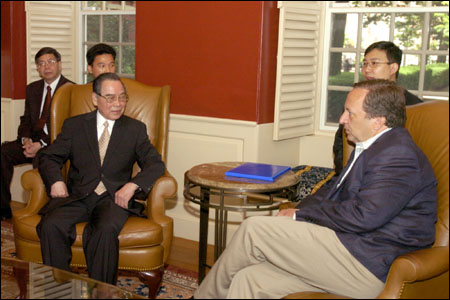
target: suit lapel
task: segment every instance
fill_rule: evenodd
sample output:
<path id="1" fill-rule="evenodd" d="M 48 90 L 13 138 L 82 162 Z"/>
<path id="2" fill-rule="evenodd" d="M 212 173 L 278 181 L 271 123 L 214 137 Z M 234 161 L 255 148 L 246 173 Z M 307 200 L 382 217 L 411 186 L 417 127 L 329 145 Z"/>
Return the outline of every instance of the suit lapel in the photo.
<path id="1" fill-rule="evenodd" d="M 33 106 L 33 111 L 36 116 L 36 120 L 38 120 L 40 116 L 40 112 L 43 99 L 44 85 L 44 80 L 42 79 L 37 86 L 33 91 L 33 99 L 37 99 L 35 101 L 31 101 L 31 103 Z"/>
<path id="2" fill-rule="evenodd" d="M 343 186 L 349 175 L 349 173 L 338 188 L 338 185 L 344 175 L 347 171 L 350 166 L 350 165 L 354 158 L 355 150 L 353 150 L 345 167 L 341 172 L 337 179 L 335 181 L 333 186 L 330 190 L 329 194 L 327 198 L 330 199 L 332 199 L 333 195 L 335 195 Z"/>
<path id="3" fill-rule="evenodd" d="M 84 122 L 84 130 L 87 137 L 87 140 L 89 148 L 95 158 L 97 164 L 100 169 L 101 166 L 99 150 L 98 142 L 97 127 L 97 122 L 96 118 L 97 110 L 94 111 L 86 115 L 86 122 Z"/>

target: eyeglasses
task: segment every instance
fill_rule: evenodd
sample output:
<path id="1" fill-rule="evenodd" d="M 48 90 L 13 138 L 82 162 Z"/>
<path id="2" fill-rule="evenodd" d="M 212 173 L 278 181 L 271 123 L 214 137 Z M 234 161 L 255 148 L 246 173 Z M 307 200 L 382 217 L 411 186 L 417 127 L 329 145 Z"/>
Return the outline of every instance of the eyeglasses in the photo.
<path id="1" fill-rule="evenodd" d="M 114 103 L 117 98 L 120 103 L 125 103 L 127 102 L 129 98 L 127 94 L 126 93 L 122 93 L 122 94 L 115 96 L 117 95 L 110 95 L 112 94 L 107 95 L 103 95 L 96 93 L 99 96 L 105 99 L 108 104 Z"/>
<path id="2" fill-rule="evenodd" d="M 387 62 L 371 61 L 363 61 L 362 66 L 362 68 L 366 68 L 370 66 L 372 68 L 377 68 L 379 65 L 384 64 L 392 64 L 392 62 Z"/>
<path id="3" fill-rule="evenodd" d="M 40 61 L 37 63 L 38 67 L 42 68 L 46 66 L 47 65 L 51 66 L 55 65 L 57 61 L 56 60 L 50 59 L 51 60 L 44 61 Z"/>

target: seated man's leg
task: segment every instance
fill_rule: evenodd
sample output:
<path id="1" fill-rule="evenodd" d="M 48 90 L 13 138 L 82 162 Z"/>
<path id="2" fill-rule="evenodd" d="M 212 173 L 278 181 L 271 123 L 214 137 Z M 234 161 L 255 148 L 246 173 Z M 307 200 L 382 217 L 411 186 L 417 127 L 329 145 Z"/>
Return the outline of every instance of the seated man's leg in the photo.
<path id="1" fill-rule="evenodd" d="M 384 284 L 372 274 L 354 258 L 340 242 L 335 233 L 328 228 L 304 222 L 295 221 L 288 217 L 251 217 L 243 222 L 226 249 L 195 293 L 195 298 L 226 298 L 235 275 L 242 270 L 252 265 L 269 262 L 278 268 L 299 278 L 305 283 L 330 292 L 348 296 L 368 298 L 376 296 Z"/>
<path id="2" fill-rule="evenodd" d="M 76 224 L 82 222 L 86 222 L 88 216 L 87 209 L 83 204 L 83 200 L 72 202 L 54 209 L 45 214 L 42 218 L 36 229 L 41 242 L 41 251 L 43 259 L 43 263 L 61 269 L 70 271 L 70 262 L 72 257 L 71 246 L 74 242 L 76 238 Z"/>
<path id="3" fill-rule="evenodd" d="M 91 214 L 89 222 L 86 226 L 83 233 L 83 244 L 88 268 L 89 276 L 94 279 L 113 284 L 115 283 L 118 265 L 119 247 L 119 243 L 118 236 L 129 216 L 129 212 L 115 204 L 112 198 L 106 192 L 98 201 Z"/>
<path id="4" fill-rule="evenodd" d="M 24 156 L 23 151 L 22 144 L 18 141 L 14 141 L 10 142 L 6 142 L 1 145 L 1 167 L 2 171 L 1 178 L 1 204 L 2 218 L 6 218 L 6 219 L 11 217 L 11 208 L 10 210 L 11 195 L 10 188 L 14 170 L 14 166 L 25 163 L 31 163 L 32 159 Z"/>
<path id="5" fill-rule="evenodd" d="M 300 278 L 280 269 L 267 261 L 259 264 L 252 265 L 241 270 L 234 276 L 227 297 L 229 299 L 279 299 L 289 294 L 301 291 L 325 292 L 306 283 Z"/>

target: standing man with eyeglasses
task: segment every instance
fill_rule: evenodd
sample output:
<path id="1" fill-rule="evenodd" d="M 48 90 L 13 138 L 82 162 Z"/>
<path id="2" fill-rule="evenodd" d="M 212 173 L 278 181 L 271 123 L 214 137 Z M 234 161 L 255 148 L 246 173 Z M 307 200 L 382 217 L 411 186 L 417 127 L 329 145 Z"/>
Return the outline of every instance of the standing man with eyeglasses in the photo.
<path id="1" fill-rule="evenodd" d="M 10 186 L 14 170 L 15 165 L 27 163 L 33 163 L 33 167 L 37 168 L 37 163 L 36 154 L 43 148 L 50 144 L 50 110 L 51 100 L 54 93 L 58 88 L 67 82 L 72 82 L 61 74 L 62 68 L 61 56 L 59 52 L 53 48 L 48 47 L 44 47 L 37 52 L 35 56 L 35 62 L 39 75 L 42 79 L 31 83 L 26 88 L 26 95 L 24 115 L 20 119 L 20 124 L 18 130 L 18 138 L 14 141 L 3 143 L 1 147 L 1 167 L 2 171 L 1 180 L 1 212 L 2 220 L 10 219 L 12 215 L 10 206 L 11 198 Z"/>
<path id="2" fill-rule="evenodd" d="M 363 63 L 362 64 L 362 74 L 365 80 L 379 79 L 383 79 L 396 82 L 398 77 L 402 59 L 402 50 L 393 43 L 389 41 L 380 41 L 372 44 L 365 50 Z M 337 175 L 343 170 L 343 142 L 342 137 L 343 129 L 343 125 L 340 124 L 336 133 L 333 147 L 335 171 Z M 404 88 L 404 93 L 407 106 L 417 104 L 423 102 L 422 100 Z"/>
<path id="3" fill-rule="evenodd" d="M 44 263 L 70 272 L 71 247 L 76 237 L 76 223 L 88 222 L 83 232 L 83 244 L 89 276 L 94 279 L 114 284 L 116 279 L 119 251 L 119 243 L 118 236 L 130 214 L 141 215 L 143 206 L 134 200 L 134 194 L 147 195 L 155 182 L 166 170 L 159 154 L 149 141 L 145 124 L 129 117 L 123 115 L 128 99 L 125 86 L 115 73 L 102 73 L 93 82 L 92 102 L 97 107 L 95 111 L 66 119 L 60 133 L 52 145 L 42 151 L 39 156 L 39 171 L 46 187 L 50 200 L 39 212 L 43 216 L 36 229 L 41 241 L 41 251 Z M 66 160 L 70 160 L 70 167 L 66 184 L 61 174 L 61 169 Z M 137 162 L 141 170 L 136 176 L 132 178 L 133 164 Z"/>

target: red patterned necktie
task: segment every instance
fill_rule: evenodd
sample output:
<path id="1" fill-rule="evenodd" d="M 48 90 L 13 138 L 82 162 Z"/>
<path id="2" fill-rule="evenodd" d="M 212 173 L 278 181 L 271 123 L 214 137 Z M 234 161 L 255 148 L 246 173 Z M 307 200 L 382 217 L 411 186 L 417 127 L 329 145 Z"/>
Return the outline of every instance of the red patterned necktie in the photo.
<path id="1" fill-rule="evenodd" d="M 49 115 L 50 106 L 52 97 L 51 96 L 51 87 L 49 86 L 47 86 L 47 93 L 45 98 L 45 102 L 43 108 L 40 119 L 39 120 L 37 126 L 36 126 L 38 130 L 43 129 L 47 121 L 47 119 Z"/>

